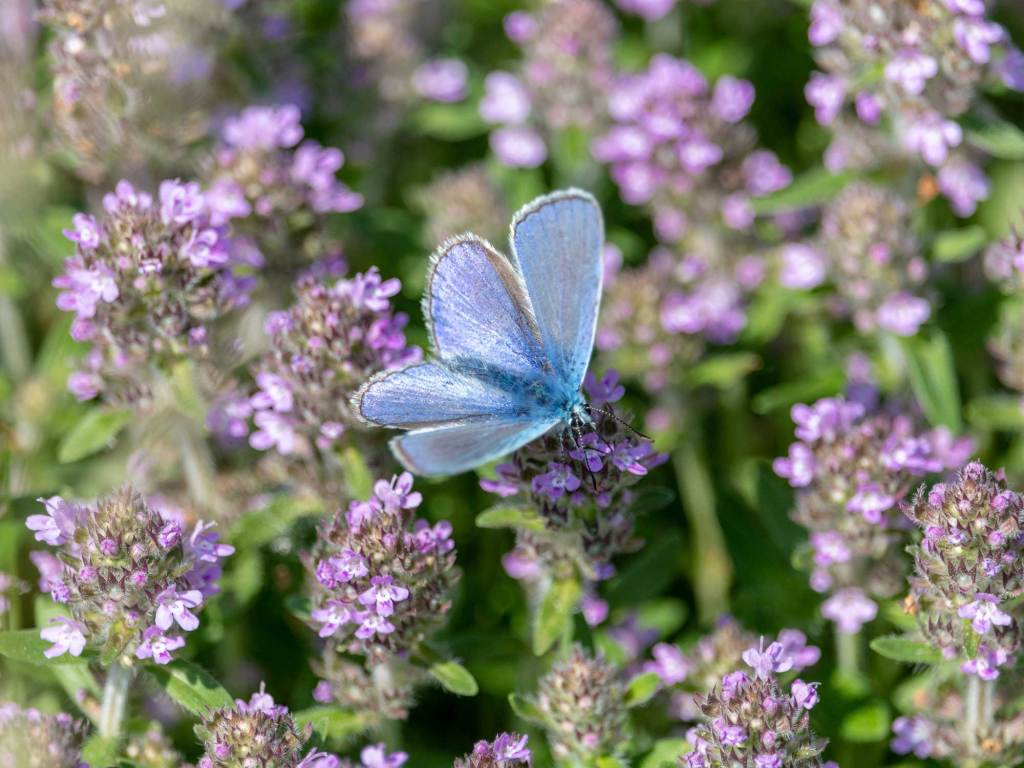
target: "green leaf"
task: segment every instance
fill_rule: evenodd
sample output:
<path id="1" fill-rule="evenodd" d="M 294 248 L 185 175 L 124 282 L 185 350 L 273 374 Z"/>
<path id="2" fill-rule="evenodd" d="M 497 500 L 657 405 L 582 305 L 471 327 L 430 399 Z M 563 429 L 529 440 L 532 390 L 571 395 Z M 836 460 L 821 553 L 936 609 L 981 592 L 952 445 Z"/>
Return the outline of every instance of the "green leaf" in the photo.
<path id="1" fill-rule="evenodd" d="M 311 496 L 295 496 L 288 494 L 282 494 L 273 498 L 265 507 L 245 514 L 233 525 L 228 538 L 239 549 L 252 549 L 260 547 L 288 533 L 294 523 L 301 518 L 321 515 L 324 511 L 323 501 Z"/>
<path id="2" fill-rule="evenodd" d="M 446 141 L 459 141 L 476 137 L 485 134 L 488 126 L 480 116 L 475 103 L 466 103 L 458 104 L 441 104 L 433 103 L 424 105 L 412 115 L 412 123 L 421 134 Z"/>
<path id="3" fill-rule="evenodd" d="M 360 713 L 334 706 L 317 706 L 295 712 L 292 716 L 297 726 L 303 728 L 307 725 L 312 725 L 314 734 L 322 741 L 343 742 L 350 740 L 366 729 L 369 724 L 366 717 Z"/>
<path id="4" fill-rule="evenodd" d="M 968 259 L 987 244 L 989 240 L 989 235 L 983 227 L 975 225 L 939 232 L 935 237 L 932 248 L 934 258 L 939 262 L 952 263 L 961 262 Z"/>
<path id="5" fill-rule="evenodd" d="M 866 704 L 853 711 L 843 720 L 840 730 L 842 737 L 847 741 L 863 743 L 879 741 L 888 737 L 890 728 L 891 716 L 889 708 L 886 703 L 879 701 Z"/>
<path id="6" fill-rule="evenodd" d="M 966 130 L 967 141 L 996 158 L 1007 160 L 1019 160 L 1024 159 L 1024 131 L 1011 123 L 1004 121 L 997 121 Z"/>
<path id="7" fill-rule="evenodd" d="M 511 693 L 508 698 L 509 704 L 514 713 L 521 719 L 529 723 L 541 725 L 546 724 L 546 719 L 543 712 L 539 708 L 532 699 L 520 695 L 515 693 Z"/>
<path id="8" fill-rule="evenodd" d="M 529 506 L 510 504 L 497 504 L 482 512 L 476 517 L 476 525 L 481 528 L 491 529 L 508 528 L 537 531 L 543 531 L 545 527 L 544 522 L 535 508 Z"/>
<path id="9" fill-rule="evenodd" d="M 433 664 L 429 668 L 429 673 L 436 680 L 448 691 L 459 696 L 475 696 L 479 689 L 476 681 L 471 673 L 462 665 L 454 661 L 446 661 Z"/>
<path id="10" fill-rule="evenodd" d="M 291 613 L 302 621 L 308 623 L 311 618 L 311 602 L 308 596 L 296 594 L 289 596 L 285 599 L 285 605 Z"/>
<path id="11" fill-rule="evenodd" d="M 13 660 L 38 666 L 47 665 L 82 665 L 95 656 L 95 652 L 87 649 L 77 658 L 67 653 L 47 660 L 43 653 L 53 645 L 39 636 L 40 628 L 30 629 L 0 632 L 0 655 Z"/>
<path id="12" fill-rule="evenodd" d="M 829 201 L 836 195 L 852 180 L 853 176 L 847 173 L 832 174 L 823 168 L 814 168 L 800 175 L 786 188 L 762 197 L 754 198 L 751 202 L 754 212 L 760 215 L 773 213 L 816 205 Z"/>
<path id="13" fill-rule="evenodd" d="M 88 765 L 96 767 L 116 765 L 118 761 L 118 742 L 117 738 L 102 737 L 98 734 L 94 734 L 87 739 L 83 746 L 81 755 L 82 761 Z"/>
<path id="14" fill-rule="evenodd" d="M 85 458 L 107 447 L 117 435 L 134 418 L 129 410 L 114 410 L 98 408 L 88 411 L 82 419 L 76 423 L 60 443 L 58 450 L 58 459 L 60 463 L 70 463 Z"/>
<path id="15" fill-rule="evenodd" d="M 973 427 L 984 430 L 1003 431 L 1015 431 L 1024 428 L 1024 412 L 1019 395 L 1013 395 L 998 393 L 993 393 L 972 400 L 966 407 L 966 419 Z"/>
<path id="16" fill-rule="evenodd" d="M 691 747 L 688 741 L 684 738 L 665 738 L 655 742 L 651 750 L 639 764 L 639 768 L 676 768 L 679 758 L 689 752 Z"/>
<path id="17" fill-rule="evenodd" d="M 232 705 L 233 701 L 230 695 L 211 674 L 197 665 L 182 659 L 176 659 L 165 665 L 148 664 L 146 669 L 169 697 L 193 715 L 202 716 L 213 710 Z"/>
<path id="18" fill-rule="evenodd" d="M 580 584 L 574 579 L 567 579 L 552 582 L 543 597 L 534 617 L 533 634 L 533 652 L 539 656 L 547 652 L 562 635 L 570 623 L 581 592 Z"/>
<path id="19" fill-rule="evenodd" d="M 915 664 L 938 664 L 943 660 L 940 652 L 925 642 L 894 635 L 875 637 L 870 643 L 870 648 L 881 656 L 900 662 Z"/>
<path id="20" fill-rule="evenodd" d="M 946 426 L 956 435 L 962 430 L 961 402 L 952 353 L 947 338 L 940 332 L 936 332 L 929 338 L 919 336 L 902 340 L 910 385 L 918 402 L 932 426 Z"/>
<path id="21" fill-rule="evenodd" d="M 345 482 L 350 497 L 354 499 L 369 499 L 372 493 L 374 477 L 361 453 L 353 446 L 348 446 L 339 455 L 339 460 L 342 466 Z"/>
<path id="22" fill-rule="evenodd" d="M 675 493 L 670 489 L 662 487 L 649 487 L 645 486 L 634 494 L 633 499 L 628 508 L 629 517 L 637 517 L 659 511 L 665 508 L 675 500 Z"/>
<path id="23" fill-rule="evenodd" d="M 728 389 L 737 385 L 750 373 L 761 368 L 761 360 L 759 356 L 750 352 L 735 352 L 712 355 L 688 370 L 686 376 L 688 383 L 694 386 L 709 386 L 721 389 Z"/>
<path id="24" fill-rule="evenodd" d="M 616 757 L 607 755 L 596 758 L 595 763 L 596 768 L 626 768 L 626 765 L 623 761 Z"/>
<path id="25" fill-rule="evenodd" d="M 633 707 L 640 706 L 648 702 L 658 691 L 661 685 L 661 677 L 655 672 L 644 672 L 634 677 L 628 684 L 624 702 L 627 707 Z"/>
<path id="26" fill-rule="evenodd" d="M 844 388 L 846 377 L 844 371 L 840 368 L 826 370 L 821 375 L 801 377 L 791 382 L 764 389 L 751 400 L 751 408 L 757 414 L 764 415 L 790 407 L 794 404 L 812 402 L 821 397 L 835 394 Z"/>

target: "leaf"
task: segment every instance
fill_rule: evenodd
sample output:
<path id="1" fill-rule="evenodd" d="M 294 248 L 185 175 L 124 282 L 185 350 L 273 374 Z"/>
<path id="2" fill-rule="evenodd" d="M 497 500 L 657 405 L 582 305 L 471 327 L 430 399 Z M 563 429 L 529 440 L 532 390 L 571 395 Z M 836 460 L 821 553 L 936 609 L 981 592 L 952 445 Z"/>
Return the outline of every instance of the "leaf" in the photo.
<path id="1" fill-rule="evenodd" d="M 58 459 L 60 463 L 71 463 L 89 456 L 108 446 L 122 429 L 133 419 L 132 412 L 125 410 L 114 410 L 100 408 L 90 410 L 74 426 L 61 442 L 58 449 Z"/>
<path id="2" fill-rule="evenodd" d="M 684 738 L 665 738 L 655 742 L 650 752 L 639 764 L 639 768 L 676 768 L 679 758 L 692 750 L 689 742 Z"/>
<path id="3" fill-rule="evenodd" d="M 82 761 L 88 765 L 96 767 L 116 765 L 118 761 L 118 739 L 109 737 L 103 737 L 98 734 L 94 734 L 87 739 L 83 746 L 81 754 Z"/>
<path id="4" fill-rule="evenodd" d="M 634 677 L 628 684 L 624 702 L 627 707 L 633 707 L 640 706 L 648 702 L 657 693 L 661 686 L 661 677 L 655 672 L 644 672 Z"/>
<path id="5" fill-rule="evenodd" d="M 488 127 L 479 114 L 475 103 L 468 102 L 460 104 L 441 104 L 433 103 L 424 105 L 412 115 L 412 123 L 421 134 L 434 138 L 450 141 L 459 141 L 476 137 L 485 133 Z"/>
<path id="6" fill-rule="evenodd" d="M 481 528 L 491 529 L 508 528 L 537 531 L 543 531 L 545 527 L 544 522 L 534 507 L 512 504 L 497 504 L 482 512 L 476 517 L 476 525 Z"/>
<path id="7" fill-rule="evenodd" d="M 983 227 L 975 225 L 940 232 L 935 237 L 932 248 L 933 256 L 937 261 L 947 263 L 954 263 L 963 261 L 969 258 L 988 243 L 989 235 Z"/>
<path id="8" fill-rule="evenodd" d="M 755 213 L 761 215 L 816 205 L 829 201 L 843 189 L 853 178 L 852 174 L 843 173 L 833 174 L 822 168 L 814 168 L 795 178 L 789 186 L 776 192 L 750 200 Z"/>
<path id="9" fill-rule="evenodd" d="M 997 158 L 1007 160 L 1019 160 L 1024 159 L 1024 131 L 1011 123 L 1000 120 L 966 130 L 966 139 L 976 147 Z"/>
<path id="10" fill-rule="evenodd" d="M 535 655 L 542 655 L 550 649 L 568 627 L 581 592 L 580 584 L 574 579 L 567 579 L 552 582 L 543 597 L 534 617 L 533 636 L 533 651 Z"/>
<path id="11" fill-rule="evenodd" d="M 311 496 L 293 496 L 288 493 L 274 497 L 265 507 L 245 514 L 232 526 L 228 539 L 239 549 L 252 549 L 260 547 L 288 533 L 294 523 L 301 518 L 321 515 L 324 511 L 323 501 Z"/>
<path id="12" fill-rule="evenodd" d="M 1019 430 L 1024 427 L 1024 412 L 1019 395 L 1013 395 L 998 393 L 993 393 L 972 400 L 966 407 L 966 419 L 973 427 L 984 430 L 1003 431 Z"/>
<path id="13" fill-rule="evenodd" d="M 627 514 L 631 517 L 637 517 L 659 511 L 665 508 L 675 500 L 676 496 L 672 490 L 664 487 L 650 487 L 646 486 L 635 493 L 633 499 L 628 508 Z"/>
<path id="14" fill-rule="evenodd" d="M 148 664 L 145 668 L 169 697 L 193 715 L 202 716 L 213 710 L 233 705 L 233 699 L 212 675 L 198 665 L 182 659 L 176 659 L 165 665 Z"/>
<path id="15" fill-rule="evenodd" d="M 930 423 L 934 426 L 946 426 L 956 435 L 962 430 L 961 402 L 952 353 L 946 335 L 936 331 L 930 338 L 919 336 L 902 340 L 908 375 L 912 391 Z"/>
<path id="16" fill-rule="evenodd" d="M 95 657 L 95 653 L 88 648 L 77 658 L 67 653 L 50 659 L 45 658 L 44 652 L 53 645 L 39 636 L 40 628 L 30 629 L 0 632 L 0 655 L 13 660 L 38 666 L 49 665 L 80 665 Z"/>
<path id="17" fill-rule="evenodd" d="M 520 695 L 515 693 L 511 693 L 508 698 L 509 704 L 514 713 L 521 719 L 529 723 L 541 725 L 546 724 L 546 719 L 543 712 L 539 708 L 532 699 Z"/>
<path id="18" fill-rule="evenodd" d="M 879 701 L 863 705 L 846 716 L 841 725 L 840 732 L 844 739 L 853 742 L 874 742 L 887 738 L 890 729 L 891 715 L 888 705 L 883 702 Z"/>
<path id="19" fill-rule="evenodd" d="M 443 661 L 429 666 L 429 672 L 447 691 L 460 696 L 475 696 L 479 689 L 476 681 L 473 676 L 464 666 L 454 661 Z"/>
<path id="20" fill-rule="evenodd" d="M 314 734 L 322 741 L 343 742 L 347 741 L 365 730 L 369 724 L 365 716 L 360 713 L 334 706 L 317 706 L 295 712 L 292 716 L 296 725 L 302 728 L 307 725 L 312 725 Z"/>
<path id="21" fill-rule="evenodd" d="M 761 360 L 759 356 L 750 352 L 719 353 L 709 357 L 688 370 L 686 376 L 688 383 L 694 386 L 709 386 L 721 389 L 732 388 L 742 381 L 747 375 L 761 367 Z"/>
<path id="22" fill-rule="evenodd" d="M 801 377 L 793 381 L 764 389 L 751 400 L 751 408 L 756 414 L 765 415 L 791 406 L 797 403 L 809 403 L 821 397 L 835 394 L 844 388 L 846 377 L 842 368 L 827 369 L 821 375 Z"/>
<path id="23" fill-rule="evenodd" d="M 311 602 L 308 596 L 296 594 L 289 596 L 285 599 L 285 604 L 289 611 L 303 622 L 308 623 L 311 618 Z"/>
<path id="24" fill-rule="evenodd" d="M 871 649 L 883 657 L 900 662 L 915 664 L 939 664 L 942 660 L 941 652 L 924 642 L 894 635 L 888 635 L 875 638 L 870 642 Z"/>
<path id="25" fill-rule="evenodd" d="M 607 756 L 601 756 L 596 758 L 595 763 L 595 768 L 626 768 L 626 764 L 617 757 L 605 755 Z"/>
<path id="26" fill-rule="evenodd" d="M 342 451 L 339 456 L 347 489 L 351 498 L 363 500 L 370 498 L 373 490 L 374 477 L 361 453 L 353 446 L 349 446 Z"/>

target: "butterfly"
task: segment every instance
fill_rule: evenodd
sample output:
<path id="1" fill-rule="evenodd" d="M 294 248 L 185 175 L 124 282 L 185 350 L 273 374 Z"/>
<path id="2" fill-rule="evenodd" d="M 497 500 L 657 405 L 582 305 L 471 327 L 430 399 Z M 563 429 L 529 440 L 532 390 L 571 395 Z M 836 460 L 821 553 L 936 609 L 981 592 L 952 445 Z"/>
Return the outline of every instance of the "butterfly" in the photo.
<path id="1" fill-rule="evenodd" d="M 432 257 L 422 306 L 430 337 L 433 359 L 401 369 L 381 372 L 366 382 L 352 398 L 353 411 L 368 424 L 408 430 L 389 441 L 395 457 L 409 470 L 420 475 L 449 475 L 469 470 L 511 452 L 557 427 L 590 423 L 589 413 L 580 390 L 591 356 L 602 286 L 603 219 L 597 201 L 587 192 L 571 188 L 535 199 L 514 216 L 510 230 L 510 260 L 485 240 L 470 233 L 446 241 Z"/>

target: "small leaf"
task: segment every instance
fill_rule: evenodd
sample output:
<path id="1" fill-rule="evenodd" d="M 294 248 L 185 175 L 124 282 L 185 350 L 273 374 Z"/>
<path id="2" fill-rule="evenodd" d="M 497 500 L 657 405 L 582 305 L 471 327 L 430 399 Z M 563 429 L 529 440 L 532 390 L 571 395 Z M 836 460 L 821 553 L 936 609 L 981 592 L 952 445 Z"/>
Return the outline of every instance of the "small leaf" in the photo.
<path id="1" fill-rule="evenodd" d="M 78 421 L 61 442 L 58 449 L 58 460 L 62 463 L 71 463 L 89 456 L 108 446 L 122 429 L 133 419 L 132 412 L 125 410 L 100 409 L 89 410 L 82 419 Z"/>
<path id="2" fill-rule="evenodd" d="M 478 685 L 472 674 L 462 665 L 454 661 L 445 661 L 433 664 L 429 669 L 429 673 L 448 691 L 459 696 L 475 696 L 478 692 Z"/>
<path id="3" fill-rule="evenodd" d="M 508 528 L 537 531 L 543 531 L 545 527 L 543 520 L 533 507 L 511 504 L 498 504 L 480 513 L 476 519 L 476 525 L 481 528 L 493 529 Z"/>
<path id="4" fill-rule="evenodd" d="M 893 635 L 874 638 L 870 643 L 870 648 L 880 655 L 895 661 L 914 664 L 939 664 L 942 660 L 942 654 L 926 642 Z"/>
<path id="5" fill-rule="evenodd" d="M 285 599 L 285 604 L 289 611 L 303 622 L 308 623 L 311 619 L 311 602 L 308 596 L 295 594 L 290 596 Z"/>
<path id="6" fill-rule="evenodd" d="M 374 477 L 361 453 L 353 446 L 348 446 L 339 455 L 339 460 L 342 466 L 343 474 L 350 498 L 364 500 L 371 497 L 373 489 Z"/>
<path id="7" fill-rule="evenodd" d="M 299 519 L 321 515 L 324 511 L 323 501 L 308 495 L 301 496 L 281 495 L 274 497 L 265 507 L 245 514 L 232 526 L 228 539 L 239 549 L 252 549 L 257 548 L 287 534 L 293 524 Z"/>
<path id="8" fill-rule="evenodd" d="M 628 514 L 631 518 L 653 513 L 665 508 L 675 500 L 675 494 L 671 489 L 660 487 L 649 487 L 645 486 L 634 494 L 633 499 L 628 508 Z"/>
<path id="9" fill-rule="evenodd" d="M 736 386 L 750 373 L 761 368 L 761 360 L 759 356 L 750 352 L 735 352 L 731 353 L 720 353 L 709 357 L 689 369 L 686 374 L 687 382 L 693 386 L 708 386 L 720 389 L 728 389 Z"/>
<path id="10" fill-rule="evenodd" d="M 450 141 L 459 141 L 479 136 L 487 132 L 487 125 L 480 116 L 475 103 L 451 104 L 430 103 L 423 106 L 412 115 L 412 123 L 420 133 L 430 137 Z"/>
<path id="11" fill-rule="evenodd" d="M 94 734 L 86 740 L 82 748 L 81 757 L 82 761 L 90 766 L 107 766 L 116 765 L 118 761 L 118 742 L 117 738 L 102 737 L 98 734 Z"/>
<path id="12" fill-rule="evenodd" d="M 543 725 L 546 721 L 544 714 L 534 702 L 533 700 L 515 693 L 510 693 L 508 699 L 510 706 L 514 713 L 521 719 L 529 723 Z"/>
<path id="13" fill-rule="evenodd" d="M 596 759 L 595 764 L 596 768 L 626 768 L 626 764 L 618 758 L 613 756 L 601 756 Z"/>
<path id="14" fill-rule="evenodd" d="M 0 655 L 13 660 L 39 666 L 44 665 L 82 665 L 95 656 L 95 652 L 87 649 L 78 657 L 71 656 L 68 652 L 48 660 L 43 653 L 53 645 L 39 636 L 40 628 L 11 631 L 0 632 Z"/>
<path id="15" fill-rule="evenodd" d="M 852 178 L 852 175 L 844 173 L 833 174 L 822 168 L 817 168 L 808 171 L 799 176 L 787 187 L 774 193 L 753 199 L 751 203 L 754 212 L 760 215 L 821 204 L 830 200 L 842 190 Z"/>
<path id="16" fill-rule="evenodd" d="M 322 741 L 343 742 L 350 740 L 366 729 L 369 724 L 366 717 L 360 713 L 334 706 L 317 706 L 295 712 L 292 716 L 296 725 L 303 729 L 307 724 L 312 725 L 314 734 Z"/>
<path id="17" fill-rule="evenodd" d="M 644 672 L 633 678 L 628 685 L 625 697 L 625 706 L 630 707 L 641 706 L 649 701 L 658 691 L 661 685 L 661 677 L 655 672 Z"/>
<path id="18" fill-rule="evenodd" d="M 676 768 L 679 758 L 691 750 L 691 746 L 685 738 L 665 738 L 655 742 L 650 752 L 639 764 L 639 768 Z"/>
<path id="19" fill-rule="evenodd" d="M 533 652 L 539 656 L 547 652 L 565 631 L 570 623 L 581 592 L 580 584 L 574 579 L 554 581 L 545 593 L 537 610 L 533 628 Z"/>
<path id="20" fill-rule="evenodd" d="M 797 403 L 808 403 L 825 396 L 832 395 L 843 390 L 846 378 L 844 371 L 839 367 L 827 369 L 818 375 L 803 376 L 793 381 L 764 389 L 751 400 L 751 408 L 756 414 L 763 415 L 787 408 Z"/>
<path id="21" fill-rule="evenodd" d="M 890 710 L 884 702 L 878 701 L 861 706 L 846 716 L 841 725 L 840 732 L 844 739 L 853 742 L 873 742 L 885 739 L 889 734 L 891 718 Z"/>
<path id="22" fill-rule="evenodd" d="M 1009 122 L 1003 121 L 995 121 L 966 131 L 967 141 L 994 157 L 1005 160 L 1019 160 L 1024 159 L 1024 131 Z"/>
<path id="23" fill-rule="evenodd" d="M 945 426 L 958 435 L 962 427 L 960 394 L 950 345 L 944 333 L 936 332 L 929 338 L 919 336 L 902 340 L 908 376 L 912 391 L 930 423 L 934 426 Z"/>
<path id="24" fill-rule="evenodd" d="M 972 256 L 989 242 L 989 237 L 985 229 L 977 224 L 938 233 L 935 237 L 932 249 L 934 257 L 938 262 L 953 263 L 964 261 Z"/>
<path id="25" fill-rule="evenodd" d="M 975 399 L 968 403 L 966 410 L 967 421 L 976 428 L 985 430 L 1002 431 L 1021 430 L 1024 426 L 1024 412 L 1019 395 L 1013 395 L 998 393 L 993 393 Z"/>
<path id="26" fill-rule="evenodd" d="M 193 715 L 202 716 L 213 710 L 232 705 L 233 701 L 228 693 L 212 675 L 197 665 L 182 659 L 176 659 L 165 665 L 150 664 L 145 667 L 169 697 Z"/>

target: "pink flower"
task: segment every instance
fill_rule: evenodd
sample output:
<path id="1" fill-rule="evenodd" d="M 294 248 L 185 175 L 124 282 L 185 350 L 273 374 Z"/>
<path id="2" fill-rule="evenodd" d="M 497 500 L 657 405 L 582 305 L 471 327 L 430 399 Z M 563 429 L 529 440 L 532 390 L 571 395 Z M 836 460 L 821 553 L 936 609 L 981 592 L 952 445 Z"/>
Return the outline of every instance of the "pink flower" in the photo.
<path id="1" fill-rule="evenodd" d="M 50 620 L 51 626 L 44 628 L 40 631 L 40 638 L 54 644 L 43 653 L 47 659 L 58 657 L 66 653 L 74 657 L 80 657 L 86 645 L 85 626 L 77 621 L 64 617 L 57 617 Z"/>
<path id="2" fill-rule="evenodd" d="M 148 659 L 159 665 L 164 665 L 173 660 L 172 652 L 181 648 L 185 645 L 185 639 L 181 636 L 165 636 L 160 628 L 154 626 L 145 630 L 142 643 L 136 650 L 136 657 L 143 660 Z"/>

